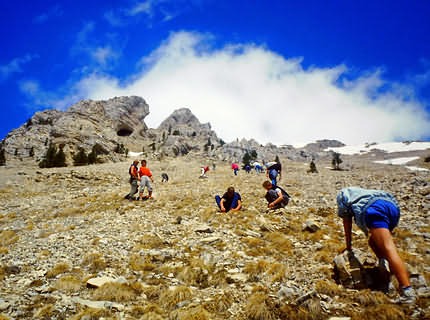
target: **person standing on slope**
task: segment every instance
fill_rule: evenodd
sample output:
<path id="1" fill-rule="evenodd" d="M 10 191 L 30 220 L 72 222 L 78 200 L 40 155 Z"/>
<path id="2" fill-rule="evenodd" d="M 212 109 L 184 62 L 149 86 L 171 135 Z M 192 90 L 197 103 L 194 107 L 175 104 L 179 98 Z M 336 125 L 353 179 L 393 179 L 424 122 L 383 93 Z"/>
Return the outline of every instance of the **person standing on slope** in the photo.
<path id="1" fill-rule="evenodd" d="M 337 196 L 338 216 L 342 218 L 344 228 L 346 244 L 346 250 L 352 252 L 352 224 L 353 218 L 358 227 L 366 234 L 370 233 L 368 244 L 379 260 L 379 267 L 381 272 L 385 273 L 389 272 L 386 267 L 386 262 L 388 261 L 390 271 L 394 274 L 398 281 L 400 290 L 400 298 L 395 302 L 403 304 L 410 304 L 416 302 L 416 295 L 414 290 L 411 286 L 407 270 L 403 262 L 398 253 L 392 237 L 392 230 L 398 225 L 400 217 L 400 211 L 398 203 L 393 195 L 385 191 L 364 189 L 357 187 L 348 187 L 341 190 Z"/>
<path id="2" fill-rule="evenodd" d="M 142 159 L 141 164 L 141 168 L 139 169 L 140 191 L 139 195 L 142 200 L 152 199 L 152 186 L 150 182 L 154 183 L 153 177 L 151 172 L 149 168 L 147 168 L 147 161 Z M 146 186 L 147 190 L 148 188 L 148 196 L 143 196 L 144 191 Z"/>
<path id="3" fill-rule="evenodd" d="M 280 162 L 277 162 L 267 167 L 266 174 L 266 175 L 271 181 L 274 186 L 278 185 L 277 184 L 277 178 L 279 174 L 279 181 L 281 180 L 282 176 L 282 166 Z"/>
<path id="4" fill-rule="evenodd" d="M 130 177 L 129 181 L 130 185 L 130 193 L 125 196 L 125 199 L 131 200 L 135 200 L 134 197 L 134 196 L 138 191 L 138 178 L 139 180 L 138 171 L 138 167 L 137 167 L 139 162 L 138 160 L 134 160 L 134 161 L 130 167 L 129 170 Z"/>

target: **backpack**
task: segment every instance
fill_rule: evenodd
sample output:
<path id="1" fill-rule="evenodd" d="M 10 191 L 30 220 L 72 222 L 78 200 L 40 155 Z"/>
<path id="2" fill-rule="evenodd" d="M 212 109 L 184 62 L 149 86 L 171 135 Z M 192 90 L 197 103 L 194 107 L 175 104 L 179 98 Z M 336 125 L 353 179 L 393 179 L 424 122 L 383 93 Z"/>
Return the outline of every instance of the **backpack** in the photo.
<path id="1" fill-rule="evenodd" d="M 275 187 L 279 189 L 280 189 L 285 200 L 286 199 L 288 202 L 291 198 L 291 196 L 282 188 L 278 186 Z"/>
<path id="2" fill-rule="evenodd" d="M 132 164 L 129 169 L 129 173 L 132 178 L 131 169 L 133 166 L 137 169 L 136 170 L 137 172 L 138 168 L 136 165 Z"/>

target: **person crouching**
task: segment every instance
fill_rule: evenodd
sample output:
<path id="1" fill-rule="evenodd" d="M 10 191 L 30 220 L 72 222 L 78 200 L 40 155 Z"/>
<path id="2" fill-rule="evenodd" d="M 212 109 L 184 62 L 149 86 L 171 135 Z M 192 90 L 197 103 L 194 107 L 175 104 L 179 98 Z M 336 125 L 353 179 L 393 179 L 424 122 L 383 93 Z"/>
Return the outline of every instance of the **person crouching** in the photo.
<path id="1" fill-rule="evenodd" d="M 278 209 L 283 208 L 288 205 L 288 203 L 290 199 L 290 197 L 287 192 L 280 187 L 274 185 L 269 181 L 268 180 L 263 183 L 263 187 L 267 190 L 265 197 L 268 203 L 268 207 L 272 209 Z"/>
<path id="2" fill-rule="evenodd" d="M 222 198 L 218 195 L 214 196 L 217 204 L 221 211 L 222 212 L 226 212 L 230 211 L 235 212 L 240 210 L 242 206 L 242 201 L 241 197 L 239 193 L 235 192 L 235 190 L 233 187 L 229 187 L 226 192 L 222 197 Z"/>

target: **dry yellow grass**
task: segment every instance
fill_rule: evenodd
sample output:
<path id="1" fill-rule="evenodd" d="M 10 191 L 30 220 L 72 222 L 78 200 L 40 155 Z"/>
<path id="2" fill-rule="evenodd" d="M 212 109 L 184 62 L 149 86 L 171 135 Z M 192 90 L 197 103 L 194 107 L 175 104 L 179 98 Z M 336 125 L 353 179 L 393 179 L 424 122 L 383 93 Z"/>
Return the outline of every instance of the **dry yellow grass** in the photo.
<path id="1" fill-rule="evenodd" d="M 54 305 L 53 304 L 49 304 L 44 306 L 35 312 L 34 317 L 34 318 L 39 319 L 49 319 L 51 318 L 53 309 L 54 309 Z"/>
<path id="2" fill-rule="evenodd" d="M 8 246 L 12 244 L 17 242 L 19 239 L 15 231 L 9 230 L 4 230 L 0 232 L 0 246 Z"/>
<path id="3" fill-rule="evenodd" d="M 151 271 L 155 269 L 156 265 L 150 262 L 149 258 L 140 256 L 139 254 L 135 254 L 131 256 L 130 255 L 129 265 L 132 270 L 137 271 Z"/>
<path id="4" fill-rule="evenodd" d="M 254 320 L 273 320 L 277 318 L 274 312 L 273 304 L 271 300 L 265 293 L 261 292 L 256 292 L 250 296 L 244 310 L 247 317 L 247 319 Z"/>
<path id="5" fill-rule="evenodd" d="M 100 253 L 94 252 L 96 253 L 91 253 L 84 257 L 82 263 L 83 266 L 87 266 L 90 272 L 96 272 L 101 271 L 105 269 L 107 265 L 104 259 Z"/>
<path id="6" fill-rule="evenodd" d="M 231 306 L 234 301 L 233 295 L 229 292 L 226 292 L 218 294 L 213 298 L 213 300 L 206 304 L 205 305 L 205 309 L 212 313 L 222 313 L 227 311 Z"/>
<path id="7" fill-rule="evenodd" d="M 325 280 L 320 280 L 316 282 L 315 286 L 315 290 L 319 293 L 327 295 L 332 297 L 334 296 L 338 296 L 344 291 L 337 284 L 331 281 Z"/>
<path id="8" fill-rule="evenodd" d="M 103 300 L 114 301 L 118 302 L 129 301 L 135 298 L 138 294 L 142 293 L 142 286 L 138 283 L 126 284 L 112 282 L 106 283 L 100 287 L 95 290 L 92 297 L 96 300 Z"/>
<path id="9" fill-rule="evenodd" d="M 161 294 L 159 298 L 159 301 L 165 308 L 170 310 L 174 308 L 178 303 L 183 301 L 188 300 L 192 297 L 192 292 L 190 288 L 183 286 L 179 286 L 177 287 L 173 287 L 165 289 Z"/>
<path id="10" fill-rule="evenodd" d="M 9 251 L 8 248 L 4 247 L 1 247 L 0 250 L 0 254 L 8 254 Z"/>
<path id="11" fill-rule="evenodd" d="M 202 306 L 197 306 L 195 307 L 187 308 L 187 307 L 176 310 L 170 315 L 170 318 L 180 320 L 207 320 L 211 319 L 211 314 Z"/>
<path id="12" fill-rule="evenodd" d="M 111 314 L 111 312 L 107 310 L 95 309 L 89 308 L 87 308 L 81 311 L 70 319 L 71 320 L 91 319 L 91 320 L 95 319 L 96 320 L 100 319 L 103 317 L 109 317 Z"/>
<path id="13" fill-rule="evenodd" d="M 0 320 L 10 320 L 10 318 L 3 314 L 0 314 Z"/>
<path id="14" fill-rule="evenodd" d="M 267 273 L 271 278 L 272 283 L 277 282 L 282 282 L 286 279 L 287 273 L 287 268 L 284 264 L 276 263 L 275 263 L 267 267 L 268 268 Z"/>
<path id="15" fill-rule="evenodd" d="M 80 280 L 73 276 L 63 276 L 55 282 L 54 287 L 58 290 L 66 292 L 77 292 L 81 287 L 82 283 Z"/>
<path id="16" fill-rule="evenodd" d="M 50 270 L 46 273 L 46 277 L 49 278 L 53 278 L 60 274 L 68 272 L 70 269 L 70 265 L 66 263 L 58 263 Z"/>
<path id="17" fill-rule="evenodd" d="M 403 320 L 408 319 L 400 307 L 392 304 L 380 304 L 382 305 L 371 306 L 364 309 L 361 313 L 352 315 L 352 320 Z"/>

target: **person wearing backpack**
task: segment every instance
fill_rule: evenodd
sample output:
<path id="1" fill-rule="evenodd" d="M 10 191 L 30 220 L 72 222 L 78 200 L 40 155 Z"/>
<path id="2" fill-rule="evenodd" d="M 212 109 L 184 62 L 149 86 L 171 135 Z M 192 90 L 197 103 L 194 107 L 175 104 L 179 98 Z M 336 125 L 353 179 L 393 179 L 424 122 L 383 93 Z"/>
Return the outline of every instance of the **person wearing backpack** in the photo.
<path id="1" fill-rule="evenodd" d="M 288 203 L 290 199 L 290 197 L 286 191 L 280 187 L 273 184 L 268 180 L 263 183 L 263 187 L 265 188 L 267 192 L 265 196 L 265 200 L 266 199 L 268 203 L 268 207 L 271 209 L 278 209 L 283 208 L 288 205 Z"/>
<path id="2" fill-rule="evenodd" d="M 279 181 L 281 180 L 282 176 L 282 166 L 280 162 L 277 162 L 267 167 L 266 174 L 266 176 L 270 179 L 272 184 L 275 186 L 277 185 L 277 178 L 279 175 Z"/>
<path id="3" fill-rule="evenodd" d="M 137 167 L 139 162 L 138 160 L 134 160 L 134 161 L 130 167 L 129 170 L 130 177 L 129 181 L 130 185 L 130 193 L 125 196 L 125 199 L 131 200 L 135 200 L 134 196 L 138 191 L 138 167 Z"/>
<path id="4" fill-rule="evenodd" d="M 401 304 L 413 304 L 416 300 L 416 295 L 414 290 L 411 286 L 407 270 L 403 262 L 398 253 L 391 234 L 392 230 L 398 225 L 400 217 L 400 211 L 398 203 L 393 195 L 382 190 L 376 190 L 364 189 L 357 187 L 348 187 L 341 190 L 336 197 L 338 209 L 338 216 L 342 218 L 344 227 L 346 246 L 345 250 L 352 252 L 352 224 L 353 218 L 358 227 L 366 234 L 370 233 L 368 244 L 379 260 L 378 266 L 382 276 L 386 275 L 390 276 L 390 271 L 397 279 L 399 284 L 400 296 L 395 302 Z M 389 266 L 389 270 L 387 270 L 387 261 Z"/>

